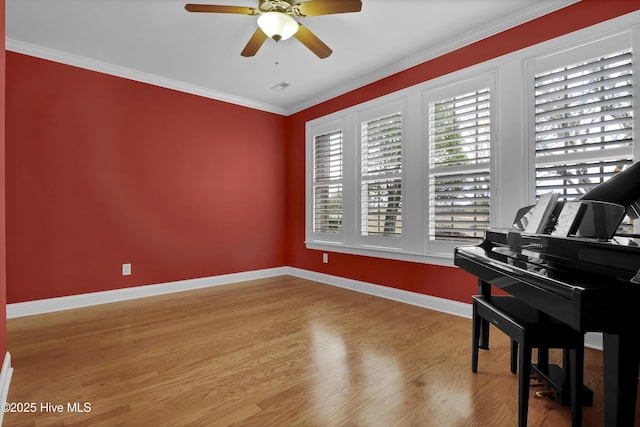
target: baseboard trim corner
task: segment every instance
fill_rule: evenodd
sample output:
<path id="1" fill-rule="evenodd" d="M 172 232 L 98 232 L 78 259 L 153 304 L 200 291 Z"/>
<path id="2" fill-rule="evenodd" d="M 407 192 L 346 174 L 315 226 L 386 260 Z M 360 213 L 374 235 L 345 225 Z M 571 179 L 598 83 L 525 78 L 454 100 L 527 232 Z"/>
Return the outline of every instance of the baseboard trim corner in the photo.
<path id="1" fill-rule="evenodd" d="M 11 365 L 11 356 L 9 352 L 6 352 L 1 372 L 0 373 L 0 402 L 4 404 L 7 402 L 8 395 L 10 383 L 13 372 L 13 368 Z M 2 425 L 3 419 L 4 411 L 0 411 L 0 426 Z"/>

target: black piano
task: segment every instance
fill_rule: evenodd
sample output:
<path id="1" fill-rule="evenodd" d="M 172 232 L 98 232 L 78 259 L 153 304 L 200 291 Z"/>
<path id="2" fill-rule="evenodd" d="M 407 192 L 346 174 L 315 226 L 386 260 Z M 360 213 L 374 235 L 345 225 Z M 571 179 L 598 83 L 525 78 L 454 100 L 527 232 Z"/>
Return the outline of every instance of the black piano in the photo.
<path id="1" fill-rule="evenodd" d="M 491 294 L 491 286 L 501 289 L 582 332 L 602 332 L 603 338 L 605 426 L 634 426 L 640 357 L 640 245 L 640 236 L 633 234 L 615 234 L 625 215 L 633 220 L 640 216 L 640 163 L 636 163 L 572 202 L 559 202 L 548 213 L 544 223 L 533 232 L 517 228 L 486 231 L 484 240 L 478 246 L 461 246 L 455 249 L 455 265 L 478 277 L 479 294 Z M 567 208 L 570 215 L 563 215 L 564 208 L 570 203 L 574 205 Z"/>

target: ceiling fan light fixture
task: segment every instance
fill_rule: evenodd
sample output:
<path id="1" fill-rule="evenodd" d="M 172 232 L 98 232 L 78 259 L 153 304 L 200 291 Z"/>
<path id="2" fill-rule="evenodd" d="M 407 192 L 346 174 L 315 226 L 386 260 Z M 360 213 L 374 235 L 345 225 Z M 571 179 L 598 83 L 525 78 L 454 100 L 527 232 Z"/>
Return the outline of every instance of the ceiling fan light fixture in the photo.
<path id="1" fill-rule="evenodd" d="M 274 11 L 261 14 L 258 18 L 257 22 L 259 27 L 267 36 L 276 41 L 285 40 L 291 37 L 298 31 L 299 25 L 297 21 L 291 16 L 285 13 Z"/>

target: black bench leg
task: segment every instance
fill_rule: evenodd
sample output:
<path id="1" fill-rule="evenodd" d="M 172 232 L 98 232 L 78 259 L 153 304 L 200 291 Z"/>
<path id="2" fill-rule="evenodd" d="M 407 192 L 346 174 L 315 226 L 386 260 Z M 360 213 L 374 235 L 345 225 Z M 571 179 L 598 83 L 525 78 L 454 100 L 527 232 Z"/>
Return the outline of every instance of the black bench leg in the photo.
<path id="1" fill-rule="evenodd" d="M 510 352 L 510 367 L 511 373 L 516 373 L 517 371 L 518 345 L 517 341 L 511 339 Z"/>
<path id="2" fill-rule="evenodd" d="M 479 347 L 485 350 L 489 350 L 489 333 L 490 327 L 489 329 L 490 324 L 487 320 L 481 319 L 481 327 L 480 332 Z"/>
<path id="3" fill-rule="evenodd" d="M 489 322 L 483 318 L 481 321 L 481 327 L 479 333 L 479 348 L 486 350 L 490 349 L 489 348 Z M 489 296 L 491 295 L 491 285 L 481 279 L 478 279 L 478 295 Z"/>

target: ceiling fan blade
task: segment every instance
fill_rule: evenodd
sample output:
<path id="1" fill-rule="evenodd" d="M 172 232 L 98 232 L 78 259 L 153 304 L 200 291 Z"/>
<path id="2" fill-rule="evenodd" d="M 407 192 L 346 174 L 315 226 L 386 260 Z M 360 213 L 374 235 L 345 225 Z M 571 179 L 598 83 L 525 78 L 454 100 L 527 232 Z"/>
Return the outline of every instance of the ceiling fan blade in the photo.
<path id="1" fill-rule="evenodd" d="M 254 15 L 258 14 L 258 10 L 250 7 L 234 6 L 211 5 L 197 4 L 186 4 L 185 9 L 190 12 L 222 13 L 241 14 Z"/>
<path id="2" fill-rule="evenodd" d="M 325 58 L 331 55 L 332 51 L 331 49 L 306 27 L 299 23 L 299 28 L 294 37 L 297 39 L 321 59 Z"/>
<path id="3" fill-rule="evenodd" d="M 362 5 L 361 0 L 311 0 L 298 3 L 296 3 L 295 6 L 302 16 L 316 16 L 341 13 L 357 12 L 361 11 Z"/>
<path id="4" fill-rule="evenodd" d="M 258 27 L 241 53 L 241 55 L 245 57 L 249 57 L 254 56 L 267 38 L 267 35 Z"/>

